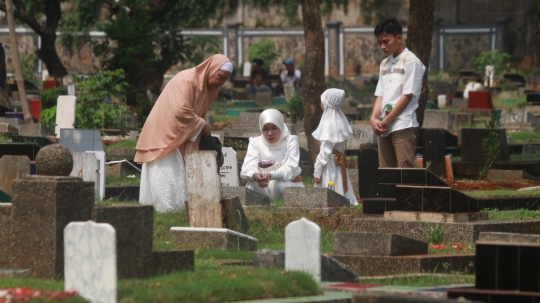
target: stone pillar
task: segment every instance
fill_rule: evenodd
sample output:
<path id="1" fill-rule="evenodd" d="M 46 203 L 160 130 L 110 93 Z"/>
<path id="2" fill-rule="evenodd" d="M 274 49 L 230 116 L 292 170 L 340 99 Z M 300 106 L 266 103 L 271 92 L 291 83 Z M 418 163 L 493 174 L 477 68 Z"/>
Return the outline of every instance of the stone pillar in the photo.
<path id="1" fill-rule="evenodd" d="M 339 72 L 344 69 L 344 67 L 341 67 L 343 63 L 343 48 L 339 46 L 343 44 L 341 40 L 343 35 L 340 30 L 342 22 L 338 21 L 328 21 L 326 24 L 328 31 L 328 40 L 329 66 L 330 76 L 339 76 L 344 74 Z M 332 61 L 334 62 L 332 65 Z"/>
<path id="2" fill-rule="evenodd" d="M 227 28 L 225 32 L 226 39 L 228 40 L 227 45 L 226 52 L 223 53 L 227 56 L 233 61 L 234 66 L 240 66 L 243 62 L 243 47 L 242 38 L 239 34 L 239 27 L 244 24 L 240 22 L 227 22 Z"/>
<path id="3" fill-rule="evenodd" d="M 64 275 L 64 245 L 63 232 L 65 227 L 72 221 L 86 221 L 91 219 L 91 213 L 94 202 L 94 184 L 90 182 L 85 182 L 80 178 L 57 176 L 31 176 L 14 181 L 13 186 L 14 194 L 11 208 L 12 214 L 12 229 L 10 242 L 11 267 L 15 268 L 30 269 L 31 277 L 52 279 Z"/>

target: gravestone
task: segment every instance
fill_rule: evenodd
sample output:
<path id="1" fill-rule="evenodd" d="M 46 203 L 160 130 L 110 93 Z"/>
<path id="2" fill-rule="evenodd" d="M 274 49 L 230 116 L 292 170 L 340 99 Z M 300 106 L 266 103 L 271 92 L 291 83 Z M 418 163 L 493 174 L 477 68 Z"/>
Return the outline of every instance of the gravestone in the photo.
<path id="1" fill-rule="evenodd" d="M 462 161 L 467 162 L 486 162 L 487 157 L 483 151 L 482 144 L 483 146 L 483 140 L 488 137 L 491 132 L 495 132 L 498 136 L 500 149 L 500 153 L 496 160 L 497 161 L 509 161 L 510 157 L 508 149 L 507 138 L 505 129 L 487 129 L 467 128 L 463 128 L 461 131 L 461 144 L 462 148 L 461 153 Z"/>
<path id="2" fill-rule="evenodd" d="M 472 126 L 474 122 L 474 115 L 469 113 L 452 113 L 452 117 L 453 125 L 455 128 L 462 127 L 472 127 Z"/>
<path id="3" fill-rule="evenodd" d="M 140 174 L 141 170 L 136 166 L 127 160 L 121 160 L 119 161 L 111 161 L 106 163 L 106 175 L 119 176 L 131 175 L 136 174 Z"/>
<path id="4" fill-rule="evenodd" d="M 59 135 L 60 141 L 59 143 L 67 147 L 70 151 L 75 152 L 97 151 L 104 152 L 100 131 L 99 130 L 77 129 L 62 129 Z"/>
<path id="5" fill-rule="evenodd" d="M 369 198 L 373 198 L 377 197 L 378 183 L 378 178 L 373 176 L 378 176 L 378 155 L 376 150 L 371 148 L 360 150 L 358 157 L 359 194 L 362 199 Z"/>
<path id="6" fill-rule="evenodd" d="M 488 175 L 486 179 L 491 181 L 495 181 L 518 180 L 527 180 L 540 181 L 540 179 L 537 178 L 533 176 L 522 170 L 507 170 L 491 169 L 488 174 Z"/>
<path id="7" fill-rule="evenodd" d="M 237 197 L 240 199 L 240 203 L 244 206 L 270 205 L 270 199 L 266 196 L 243 186 L 236 187 L 222 187 L 221 198 L 225 199 Z"/>
<path id="8" fill-rule="evenodd" d="M 287 83 L 283 85 L 284 89 L 284 91 L 285 99 L 288 101 L 286 102 L 290 101 L 293 96 L 295 92 L 295 89 L 293 84 Z"/>
<path id="9" fill-rule="evenodd" d="M 445 171 L 444 140 L 444 132 L 440 129 L 425 129 L 423 132 L 423 155 L 424 163 L 431 162 L 427 168 L 431 172 L 438 176 L 444 176 Z"/>
<path id="10" fill-rule="evenodd" d="M 187 249 L 213 249 L 227 251 L 256 251 L 257 249 L 258 240 L 250 236 L 224 228 L 215 228 L 171 227 L 170 231 L 172 237 L 176 238 L 178 248 Z"/>
<path id="11" fill-rule="evenodd" d="M 117 279 L 116 230 L 109 224 L 97 224 L 91 221 L 85 222 L 72 222 L 65 227 L 64 232 L 64 273 L 65 291 L 75 291 L 84 298 L 92 302 L 109 303 L 116 303 L 117 295 Z"/>
<path id="12" fill-rule="evenodd" d="M 358 201 L 360 201 L 359 187 L 359 183 L 358 170 L 356 169 L 347 169 L 348 177 L 350 178 L 351 184 L 353 188 L 354 193 L 357 200 Z"/>
<path id="13" fill-rule="evenodd" d="M 132 140 L 138 140 L 140 133 L 139 135 L 139 131 L 135 131 L 131 130 L 129 133 L 129 139 Z"/>
<path id="14" fill-rule="evenodd" d="M 24 120 L 18 119 L 19 118 L 14 118 L 0 117 L 0 123 L 6 123 L 16 128 L 17 129 L 19 129 L 20 126 L 25 124 Z"/>
<path id="15" fill-rule="evenodd" d="M 357 255 L 398 256 L 428 254 L 428 244 L 424 242 L 398 235 L 386 233 L 349 233 L 339 232 L 334 234 L 334 254 Z"/>
<path id="16" fill-rule="evenodd" d="M 508 112 L 508 110 L 503 110 L 501 113 L 501 117 L 500 119 L 501 123 L 534 123 L 538 122 L 538 117 L 529 112 L 520 110 L 518 109 L 514 109 L 513 112 Z"/>
<path id="17" fill-rule="evenodd" d="M 97 206 L 93 208 L 92 220 L 98 223 L 108 223 L 116 230 L 116 236 L 117 273 L 120 278 L 145 278 L 152 274 L 152 252 L 154 208 L 150 205 L 130 204 L 118 204 L 110 206 Z"/>
<path id="18" fill-rule="evenodd" d="M 188 193 L 188 200 L 189 204 L 188 209 L 190 227 L 218 228 L 222 228 L 222 207 L 220 203 L 220 176 L 218 172 L 216 157 L 216 153 L 212 151 L 198 151 L 189 154 L 185 162 Z"/>
<path id="19" fill-rule="evenodd" d="M 60 138 L 61 129 L 73 129 L 75 124 L 76 104 L 76 96 L 59 96 L 57 100 L 57 104 L 55 133 L 56 133 L 58 138 Z"/>
<path id="20" fill-rule="evenodd" d="M 0 134 L 17 134 L 19 131 L 20 130 L 16 127 L 8 123 L 4 123 L 0 122 Z"/>
<path id="21" fill-rule="evenodd" d="M 361 143 L 377 143 L 378 136 L 375 135 L 372 128 L 370 124 L 355 124 L 350 126 L 353 132 L 347 142 L 346 148 L 355 150 L 359 149 Z"/>
<path id="22" fill-rule="evenodd" d="M 238 165 L 236 155 L 236 153 L 233 148 L 229 147 L 222 147 L 222 150 L 224 158 L 224 162 L 220 169 L 220 173 L 221 185 L 223 187 L 235 186 L 239 186 L 239 178 Z"/>
<path id="23" fill-rule="evenodd" d="M 327 188 L 311 187 L 285 187 L 284 192 L 284 201 L 286 207 L 317 208 L 341 207 L 350 205 L 350 200 L 334 191 Z"/>
<path id="24" fill-rule="evenodd" d="M 249 230 L 249 223 L 242 206 L 238 197 L 227 199 L 223 199 L 222 201 L 225 222 L 225 226 L 229 229 L 242 233 L 247 233 Z"/>
<path id="25" fill-rule="evenodd" d="M 53 136 L 54 132 L 50 129 L 44 125 L 40 124 L 25 124 L 19 126 L 19 135 L 24 136 Z"/>
<path id="26" fill-rule="evenodd" d="M 424 113 L 424 122 L 422 128 L 428 129 L 429 128 L 442 128 L 447 130 L 453 128 L 452 117 L 452 112 L 445 110 L 432 110 L 426 109 Z"/>
<path id="27" fill-rule="evenodd" d="M 83 178 L 84 181 L 90 182 L 94 182 L 95 191 L 95 201 L 97 202 L 105 197 L 105 163 L 105 152 L 72 152 L 73 162 L 73 168 L 69 176 Z"/>
<path id="28" fill-rule="evenodd" d="M 317 282 L 321 282 L 321 231 L 318 225 L 304 218 L 300 218 L 302 219 L 289 223 L 285 229 L 285 270 L 290 271 L 303 271 L 312 275 Z"/>
<path id="29" fill-rule="evenodd" d="M 270 92 L 256 92 L 255 95 L 255 103 L 262 106 L 271 106 L 272 104 L 272 93 Z"/>
<path id="30" fill-rule="evenodd" d="M 236 151 L 247 151 L 247 149 L 249 145 L 249 138 L 245 137 L 230 137 L 226 136 L 225 138 L 224 136 L 223 146 L 226 147 L 230 147 L 234 149 Z"/>
<path id="31" fill-rule="evenodd" d="M 30 159 L 26 156 L 15 156 L 5 155 L 0 158 L 0 190 L 11 196 L 14 194 L 12 187 L 14 180 L 22 178 L 30 174 Z"/>

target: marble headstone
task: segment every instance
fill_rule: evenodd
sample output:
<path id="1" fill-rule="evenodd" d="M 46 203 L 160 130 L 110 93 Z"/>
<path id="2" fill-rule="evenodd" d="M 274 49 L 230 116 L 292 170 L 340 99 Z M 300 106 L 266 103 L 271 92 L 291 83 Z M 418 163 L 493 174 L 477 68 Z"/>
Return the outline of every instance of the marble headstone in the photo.
<path id="1" fill-rule="evenodd" d="M 62 129 L 60 132 L 60 141 L 59 143 L 65 146 L 72 152 L 100 151 L 104 152 L 100 131 L 92 129 Z"/>
<path id="2" fill-rule="evenodd" d="M 217 228 L 222 228 L 222 207 L 220 203 L 220 180 L 221 178 L 218 172 L 216 153 L 213 151 L 197 151 L 189 154 L 185 162 L 188 194 L 188 210 L 190 227 Z"/>
<path id="3" fill-rule="evenodd" d="M 233 148 L 229 147 L 222 147 L 222 151 L 224 156 L 224 162 L 220 169 L 221 181 L 221 186 L 224 187 L 235 186 L 239 186 L 238 169 L 238 161 L 237 163 L 236 153 Z"/>
<path id="4" fill-rule="evenodd" d="M 56 125 L 55 130 L 55 134 L 56 132 L 58 138 L 60 138 L 60 129 L 73 129 L 75 124 L 76 102 L 76 96 L 59 96 L 57 100 Z"/>
<path id="5" fill-rule="evenodd" d="M 115 303 L 117 299 L 117 267 L 116 244 L 116 231 L 110 224 L 104 223 L 95 223 L 91 221 L 85 222 L 72 222 L 65 227 L 64 232 L 64 264 L 65 286 L 65 291 L 76 291 L 84 298 L 92 302 L 109 303 Z"/>
<path id="6" fill-rule="evenodd" d="M 302 271 L 311 274 L 317 282 L 321 282 L 321 230 L 318 225 L 302 217 L 300 220 L 294 221 L 287 225 L 285 232 L 285 270 L 290 271 Z"/>
<path id="7" fill-rule="evenodd" d="M 104 198 L 106 177 L 105 170 L 105 152 L 72 152 L 73 164 L 73 168 L 69 176 L 74 177 L 83 178 L 84 181 L 94 182 L 95 190 L 95 200 L 96 202 Z"/>

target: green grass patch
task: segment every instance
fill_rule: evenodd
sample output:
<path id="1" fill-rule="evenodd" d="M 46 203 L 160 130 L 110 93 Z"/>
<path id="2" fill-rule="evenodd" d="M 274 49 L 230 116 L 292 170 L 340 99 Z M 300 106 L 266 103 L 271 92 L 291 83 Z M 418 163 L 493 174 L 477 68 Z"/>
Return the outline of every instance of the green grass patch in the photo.
<path id="1" fill-rule="evenodd" d="M 488 213 L 490 220 L 499 221 L 518 221 L 525 220 L 540 219 L 540 210 L 530 210 L 526 209 L 510 210 L 487 209 L 482 210 Z"/>
<path id="2" fill-rule="evenodd" d="M 540 134 L 539 132 L 529 131 L 519 131 L 515 132 L 509 132 L 507 133 L 507 137 L 511 138 L 511 143 L 540 143 Z"/>
<path id="3" fill-rule="evenodd" d="M 0 136 L 0 142 L 11 142 L 11 139 L 9 137 L 5 136 Z"/>
<path id="4" fill-rule="evenodd" d="M 538 154 L 524 154 L 526 155 L 518 154 L 517 155 L 511 154 L 510 157 L 511 161 L 527 161 L 536 160 L 540 160 L 540 153 L 536 153 Z"/>
<path id="5" fill-rule="evenodd" d="M 314 185 L 314 180 L 313 175 L 304 175 L 303 177 L 302 175 L 303 181 L 303 183 L 305 187 L 313 187 Z"/>
<path id="6" fill-rule="evenodd" d="M 108 186 L 112 186 L 133 185 L 139 185 L 140 183 L 141 173 L 130 175 L 135 177 L 123 176 L 119 176 L 107 175 L 106 178 L 106 185 Z"/>
<path id="7" fill-rule="evenodd" d="M 389 278 L 390 279 L 360 279 L 359 283 L 388 285 L 399 286 L 421 287 L 436 286 L 450 285 L 457 284 L 475 284 L 475 275 L 463 275 L 457 274 L 453 275 L 439 274 L 430 274 L 432 275 L 409 276 Z"/>
<path id="8" fill-rule="evenodd" d="M 143 280 L 119 280 L 118 285 L 118 302 L 122 303 L 141 302 L 179 302 L 192 303 L 225 302 L 233 301 L 318 295 L 322 293 L 318 285 L 309 274 L 298 272 L 284 272 L 273 269 L 262 269 L 243 267 L 223 267 L 217 269 L 176 272 L 168 275 L 158 276 Z M 32 289 L 59 291 L 63 290 L 64 282 L 60 281 L 33 279 L 10 279 L 0 279 L 0 288 L 26 287 Z M 87 302 L 79 296 L 69 299 L 64 299 L 60 302 Z M 57 302 L 52 299 L 41 302 Z"/>
<path id="9" fill-rule="evenodd" d="M 275 270 L 239 267 L 233 267 L 191 272 L 180 272 L 169 275 L 161 276 L 145 280 L 125 280 L 119 282 L 119 302 L 174 302 L 197 303 L 225 302 L 261 299 L 317 295 L 322 293 L 318 285 L 309 274 L 298 272 L 283 272 Z"/>
<path id="10" fill-rule="evenodd" d="M 122 140 L 108 146 L 104 146 L 105 153 L 106 151 L 113 149 L 135 149 L 136 146 L 138 141 L 137 140 L 133 140 L 125 139 L 127 140 Z"/>
<path id="11" fill-rule="evenodd" d="M 98 206 L 108 206 L 120 204 L 139 204 L 139 201 L 135 200 L 122 200 L 112 199 L 108 199 L 106 200 L 102 200 L 97 203 Z"/>
<path id="12" fill-rule="evenodd" d="M 483 190 L 465 191 L 466 194 L 472 197 L 477 198 L 484 198 L 505 197 L 521 197 L 536 196 L 540 197 L 540 190 L 521 191 L 500 189 L 498 190 Z"/>

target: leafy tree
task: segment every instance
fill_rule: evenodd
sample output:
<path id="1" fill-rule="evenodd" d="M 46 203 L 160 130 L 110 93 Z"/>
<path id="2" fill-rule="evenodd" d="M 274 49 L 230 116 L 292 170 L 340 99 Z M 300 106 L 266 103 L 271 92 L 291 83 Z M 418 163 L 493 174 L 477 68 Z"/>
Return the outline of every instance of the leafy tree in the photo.
<path id="1" fill-rule="evenodd" d="M 62 16 L 61 3 L 68 0 L 12 0 L 15 18 L 28 26 L 37 34 L 41 37 L 41 46 L 35 52 L 38 58 L 44 62 L 50 75 L 57 77 L 62 77 L 68 74 L 57 53 L 56 48 L 56 31 L 59 25 L 59 22 Z M 0 10 L 6 12 L 5 0 L 0 1 Z M 42 18 L 44 18 L 45 22 L 41 22 Z"/>
<path id="2" fill-rule="evenodd" d="M 485 51 L 480 53 L 475 59 L 474 64 L 476 71 L 479 75 L 485 75 L 485 70 L 486 65 L 490 65 L 494 66 L 494 73 L 493 75 L 495 79 L 501 78 L 508 70 L 509 66 L 510 55 L 506 53 L 499 53 L 499 49 L 496 49 L 492 51 Z M 485 77 L 490 77 L 490 75 Z"/>
<path id="3" fill-rule="evenodd" d="M 268 38 L 264 38 L 259 41 L 250 47 L 247 54 L 249 59 L 251 60 L 259 58 L 264 60 L 264 66 L 267 70 L 273 62 L 279 55 L 277 51 L 277 46 L 274 40 Z"/>

